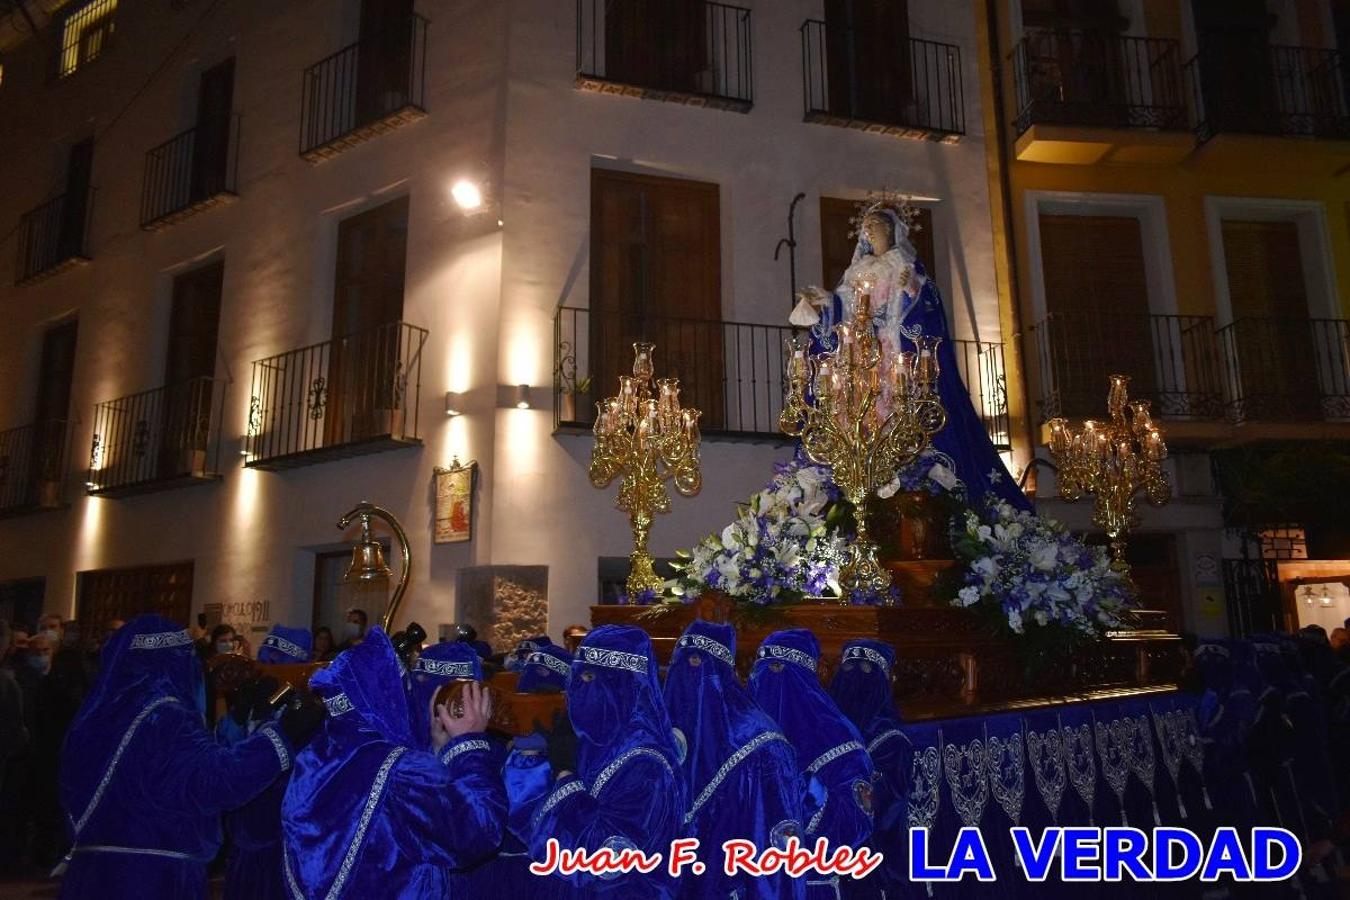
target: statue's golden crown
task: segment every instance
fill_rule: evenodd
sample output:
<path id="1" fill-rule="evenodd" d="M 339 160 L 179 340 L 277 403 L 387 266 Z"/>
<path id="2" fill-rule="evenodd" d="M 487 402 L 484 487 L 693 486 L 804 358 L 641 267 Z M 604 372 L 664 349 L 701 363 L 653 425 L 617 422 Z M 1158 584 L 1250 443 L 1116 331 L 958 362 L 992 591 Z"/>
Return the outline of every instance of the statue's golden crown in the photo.
<path id="1" fill-rule="evenodd" d="M 913 232 L 918 231 L 921 227 L 918 221 L 919 208 L 913 204 L 910 196 L 884 188 L 878 191 L 869 192 L 857 205 L 855 215 L 849 219 L 850 228 L 849 237 L 856 238 L 861 232 L 862 224 L 870 214 L 886 210 L 890 211 Z"/>

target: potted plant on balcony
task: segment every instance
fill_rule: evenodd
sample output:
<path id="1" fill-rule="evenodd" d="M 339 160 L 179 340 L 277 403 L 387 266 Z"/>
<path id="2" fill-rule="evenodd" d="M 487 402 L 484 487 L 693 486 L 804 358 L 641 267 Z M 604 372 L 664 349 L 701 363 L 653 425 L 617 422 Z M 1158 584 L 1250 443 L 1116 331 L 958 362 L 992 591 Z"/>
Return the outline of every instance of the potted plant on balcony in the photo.
<path id="1" fill-rule="evenodd" d="M 577 395 L 587 396 L 591 391 L 592 378 L 588 375 L 577 379 L 575 353 L 570 343 L 564 340 L 559 347 L 559 359 L 555 369 L 555 381 L 559 397 L 558 422 L 577 422 Z"/>

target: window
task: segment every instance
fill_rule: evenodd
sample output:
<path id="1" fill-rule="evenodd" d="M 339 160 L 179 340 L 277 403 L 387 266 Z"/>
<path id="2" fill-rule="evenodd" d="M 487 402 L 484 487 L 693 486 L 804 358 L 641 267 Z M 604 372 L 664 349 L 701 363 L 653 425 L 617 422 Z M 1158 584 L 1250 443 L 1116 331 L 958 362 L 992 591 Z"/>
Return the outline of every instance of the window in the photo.
<path id="1" fill-rule="evenodd" d="M 84 571 L 77 574 L 77 619 L 83 623 L 101 625 L 113 619 L 129 620 L 137 615 L 152 613 L 187 626 L 190 612 L 193 582 L 193 561 L 170 564 Z"/>
<path id="2" fill-rule="evenodd" d="M 702 427 L 713 431 L 726 427 L 727 407 L 724 385 L 726 347 L 721 312 L 720 229 L 719 189 L 717 184 L 596 169 L 592 171 L 590 318 L 591 370 L 597 398 L 613 393 L 620 375 L 631 373 L 634 341 L 655 342 L 657 373 L 681 378 L 682 404 L 703 410 Z"/>
<path id="3" fill-rule="evenodd" d="M 117 7 L 117 0 L 92 0 L 74 8 L 64 17 L 60 30 L 60 49 L 58 67 L 58 76 L 65 77 L 97 58 L 111 42 L 114 30 L 114 14 Z"/>
<path id="4" fill-rule="evenodd" d="M 830 290 L 836 287 L 851 262 L 856 242 L 851 221 L 858 213 L 858 201 L 821 196 L 820 203 L 822 269 L 822 286 Z M 928 208 L 917 208 L 917 216 L 909 237 L 921 261 L 930 275 L 934 274 L 935 258 L 932 211 Z"/>

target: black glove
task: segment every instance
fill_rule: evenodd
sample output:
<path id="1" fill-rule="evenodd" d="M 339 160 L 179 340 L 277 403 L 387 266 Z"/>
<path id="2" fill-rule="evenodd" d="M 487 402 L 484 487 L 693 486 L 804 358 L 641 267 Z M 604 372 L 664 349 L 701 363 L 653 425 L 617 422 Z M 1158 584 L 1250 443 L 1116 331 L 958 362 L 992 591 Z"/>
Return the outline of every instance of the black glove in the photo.
<path id="1" fill-rule="evenodd" d="M 279 717 L 278 726 L 292 748 L 298 750 L 308 744 L 322 724 L 327 714 L 324 704 L 313 695 L 301 695 L 291 702 Z"/>
<path id="2" fill-rule="evenodd" d="M 552 729 L 545 732 L 548 750 L 548 757 L 552 770 L 555 774 L 564 771 L 575 771 L 578 747 L 578 740 L 570 723 L 570 719 L 565 711 L 560 711 L 554 714 Z"/>
<path id="3" fill-rule="evenodd" d="M 277 680 L 269 676 L 249 678 L 235 690 L 228 714 L 241 726 L 245 725 L 249 720 L 264 721 L 271 717 L 271 710 L 267 702 L 280 686 Z"/>

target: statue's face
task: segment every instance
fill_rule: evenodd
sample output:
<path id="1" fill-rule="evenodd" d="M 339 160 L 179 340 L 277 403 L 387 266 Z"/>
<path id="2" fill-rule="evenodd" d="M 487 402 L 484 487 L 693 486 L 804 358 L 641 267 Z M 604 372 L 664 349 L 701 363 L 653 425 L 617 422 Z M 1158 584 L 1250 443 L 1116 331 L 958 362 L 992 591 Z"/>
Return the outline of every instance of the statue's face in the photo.
<path id="1" fill-rule="evenodd" d="M 874 213 L 867 215 L 862 224 L 862 233 L 875 254 L 880 255 L 892 249 L 892 225 L 886 217 Z"/>

